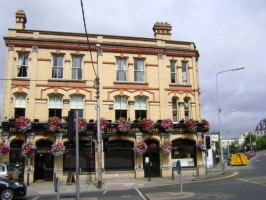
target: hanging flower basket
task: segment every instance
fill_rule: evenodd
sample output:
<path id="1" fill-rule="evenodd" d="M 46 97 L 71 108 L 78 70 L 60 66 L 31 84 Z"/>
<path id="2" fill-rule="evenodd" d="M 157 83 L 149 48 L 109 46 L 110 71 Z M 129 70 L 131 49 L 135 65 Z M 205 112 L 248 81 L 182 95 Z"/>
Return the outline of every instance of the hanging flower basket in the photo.
<path id="1" fill-rule="evenodd" d="M 60 130 L 60 118 L 58 117 L 51 117 L 48 119 L 47 132 L 52 133 L 59 132 Z"/>
<path id="2" fill-rule="evenodd" d="M 30 130 L 31 128 L 31 122 L 28 118 L 24 117 L 19 117 L 18 119 L 17 117 L 15 124 L 15 128 L 16 128 L 18 132 L 20 132 L 24 133 Z"/>
<path id="3" fill-rule="evenodd" d="M 5 155 L 10 152 L 10 146 L 7 144 L 3 142 L 1 142 L 0 145 L 0 156 Z"/>
<path id="4" fill-rule="evenodd" d="M 106 119 L 102 117 L 101 119 L 100 117 L 100 130 L 101 130 L 105 132 L 107 132 L 108 125 L 108 121 Z M 97 123 L 98 122 L 94 123 L 94 130 L 97 131 Z"/>
<path id="5" fill-rule="evenodd" d="M 87 124 L 86 119 L 80 117 L 78 120 L 78 131 L 81 132 L 85 132 L 85 131 L 87 128 Z M 76 129 L 76 122 L 74 119 L 74 132 Z"/>
<path id="6" fill-rule="evenodd" d="M 60 142 L 53 144 L 51 148 L 51 152 L 54 156 L 58 157 L 63 155 L 65 153 L 65 149 L 64 145 Z"/>
<path id="7" fill-rule="evenodd" d="M 173 128 L 173 122 L 169 119 L 166 119 L 162 120 L 160 127 L 165 131 L 171 131 Z"/>
<path id="8" fill-rule="evenodd" d="M 136 141 L 134 148 L 134 152 L 135 150 L 137 154 L 143 154 L 147 151 L 147 147 L 146 143 L 142 140 L 137 142 Z"/>
<path id="9" fill-rule="evenodd" d="M 37 147 L 31 142 L 28 142 L 22 146 L 22 155 L 26 157 L 28 157 L 32 156 L 35 151 L 36 151 Z"/>
<path id="10" fill-rule="evenodd" d="M 167 156 L 168 155 L 171 153 L 173 148 L 171 142 L 166 141 L 168 142 L 163 142 L 160 147 L 161 147 L 163 154 Z"/>
<path id="11" fill-rule="evenodd" d="M 197 131 L 197 125 L 196 121 L 192 120 L 194 119 L 188 119 L 190 120 L 186 121 L 186 127 L 188 131 L 188 132 L 192 132 L 192 133 Z"/>
<path id="12" fill-rule="evenodd" d="M 209 131 L 210 130 L 210 126 L 209 122 L 205 119 L 202 119 L 201 125 L 202 123 L 203 127 L 203 132 L 205 133 Z"/>
<path id="13" fill-rule="evenodd" d="M 121 117 L 117 122 L 117 128 L 116 126 L 117 132 L 124 133 L 128 132 L 130 129 L 130 124 L 128 120 L 123 117 Z"/>
<path id="14" fill-rule="evenodd" d="M 152 120 L 144 118 L 142 121 L 141 126 L 142 124 L 142 131 L 145 132 L 151 133 L 153 130 L 155 126 L 154 122 Z"/>

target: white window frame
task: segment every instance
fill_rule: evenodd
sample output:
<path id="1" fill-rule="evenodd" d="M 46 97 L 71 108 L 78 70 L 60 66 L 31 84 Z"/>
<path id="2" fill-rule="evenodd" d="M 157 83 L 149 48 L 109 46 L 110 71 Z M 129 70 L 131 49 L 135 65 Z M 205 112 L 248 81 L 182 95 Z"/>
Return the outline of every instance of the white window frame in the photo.
<path id="1" fill-rule="evenodd" d="M 63 108 L 63 104 L 62 99 L 64 98 L 60 95 L 50 95 L 49 97 L 49 101 L 48 108 L 51 109 L 61 109 Z"/>
<path id="2" fill-rule="evenodd" d="M 175 84 L 176 82 L 177 84 L 176 70 L 176 61 L 170 61 L 170 82 Z M 174 78 L 174 81 L 172 81 L 172 78 Z"/>
<path id="3" fill-rule="evenodd" d="M 172 99 L 172 114 L 173 122 L 178 122 L 179 120 L 179 106 L 178 102 L 179 104 L 178 98 L 174 97 Z M 174 118 L 174 112 L 176 112 L 176 121 Z M 176 109 L 174 106 L 174 102 L 176 105 Z"/>
<path id="4" fill-rule="evenodd" d="M 145 80 L 145 59 L 136 59 L 138 58 L 134 59 L 134 81 L 137 82 L 144 82 Z"/>
<path id="5" fill-rule="evenodd" d="M 190 113 L 191 111 L 190 108 L 191 110 L 190 105 L 190 100 L 188 99 L 184 99 L 184 114 L 185 120 L 191 119 L 190 118 Z M 188 112 L 188 115 L 186 115 L 186 112 Z"/>
<path id="6" fill-rule="evenodd" d="M 15 97 L 15 103 L 14 107 L 17 108 L 26 108 L 26 94 L 16 94 Z"/>
<path id="7" fill-rule="evenodd" d="M 64 69 L 63 71 L 64 59 L 64 55 L 62 54 L 59 55 L 55 54 L 53 56 L 53 61 L 52 74 L 52 78 L 57 79 L 62 79 L 63 77 L 63 73 Z M 55 64 L 55 60 L 56 58 L 57 62 Z M 59 59 L 62 58 L 62 60 Z M 61 72 L 62 74 L 59 73 Z"/>
<path id="8" fill-rule="evenodd" d="M 189 79 L 188 74 L 188 62 L 184 61 L 182 61 L 182 83 L 184 84 L 188 84 L 188 77 Z"/>
<path id="9" fill-rule="evenodd" d="M 72 80 L 82 80 L 82 64 L 83 56 L 79 56 L 73 55 L 72 58 Z M 77 62 L 74 61 L 76 58 Z M 79 76 L 80 74 L 80 78 Z"/>
<path id="10" fill-rule="evenodd" d="M 29 53 L 25 53 L 19 52 L 18 55 L 17 73 L 17 77 L 23 77 L 28 77 L 28 71 Z M 27 75 L 23 76 L 23 73 L 22 76 L 20 74 L 20 70 L 24 70 L 22 69 L 25 68 L 26 74 Z"/>
<path id="11" fill-rule="evenodd" d="M 117 56 L 116 61 L 117 71 L 117 75 L 116 80 L 119 81 L 127 81 L 127 59 L 125 58 L 118 58 Z"/>

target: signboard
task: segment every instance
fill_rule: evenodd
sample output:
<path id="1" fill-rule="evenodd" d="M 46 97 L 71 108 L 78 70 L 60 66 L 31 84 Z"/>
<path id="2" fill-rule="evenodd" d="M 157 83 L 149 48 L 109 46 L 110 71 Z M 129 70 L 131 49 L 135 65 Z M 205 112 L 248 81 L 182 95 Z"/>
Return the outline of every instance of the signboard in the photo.
<path id="1" fill-rule="evenodd" d="M 252 142 L 252 145 L 255 146 L 256 146 L 256 142 Z"/>
<path id="2" fill-rule="evenodd" d="M 215 142 L 218 142 L 219 140 L 219 135 L 211 135 L 211 140 Z"/>

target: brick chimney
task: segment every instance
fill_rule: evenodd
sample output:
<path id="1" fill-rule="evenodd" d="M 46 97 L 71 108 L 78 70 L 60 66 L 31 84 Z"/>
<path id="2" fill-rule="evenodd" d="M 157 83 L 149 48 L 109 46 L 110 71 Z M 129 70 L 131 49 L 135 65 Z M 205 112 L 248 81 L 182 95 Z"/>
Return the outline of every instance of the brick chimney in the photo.
<path id="1" fill-rule="evenodd" d="M 26 25 L 27 19 L 25 13 L 21 8 L 20 11 L 19 9 L 16 13 L 16 17 L 15 15 L 16 19 L 16 29 L 24 29 L 25 27 L 25 23 Z"/>
<path id="2" fill-rule="evenodd" d="M 172 28 L 171 24 L 169 24 L 166 22 L 156 22 L 154 25 L 153 29 L 155 38 L 158 39 L 167 40 L 171 40 L 171 32 Z"/>

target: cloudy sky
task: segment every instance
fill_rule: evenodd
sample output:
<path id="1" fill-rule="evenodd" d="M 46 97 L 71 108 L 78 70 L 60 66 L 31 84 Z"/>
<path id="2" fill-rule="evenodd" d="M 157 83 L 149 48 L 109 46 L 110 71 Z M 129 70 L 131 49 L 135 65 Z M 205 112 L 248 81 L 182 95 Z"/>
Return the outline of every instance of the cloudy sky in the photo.
<path id="1" fill-rule="evenodd" d="M 219 97 L 222 111 L 221 116 L 221 124 L 223 137 L 239 137 L 242 132 L 249 131 L 254 132 L 256 126 L 260 120 L 266 117 L 266 94 L 265 90 L 266 82 L 266 1 L 262 0 L 160 0 L 83 0 L 88 33 L 94 33 L 112 35 L 132 36 L 154 38 L 152 29 L 155 22 L 160 21 L 169 23 L 173 26 L 172 35 L 172 40 L 195 42 L 200 55 L 199 62 L 199 69 L 202 109 L 202 117 L 210 121 L 212 131 L 219 131 L 216 80 L 216 74 L 224 70 L 245 67 L 244 70 L 226 72 L 218 75 Z M 7 36 L 9 28 L 15 28 L 15 12 L 19 9 L 23 9 L 27 17 L 26 29 L 59 31 L 84 33 L 80 0 L 5 0 L 0 0 L 0 37 Z M 6 50 L 3 39 L 0 39 L 0 78 L 4 78 L 4 73 Z M 3 81 L 0 81 L 0 98 L 2 102 L 3 88 Z"/>

